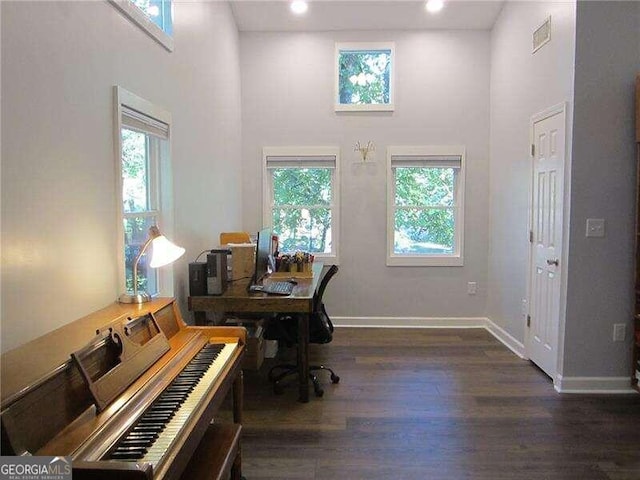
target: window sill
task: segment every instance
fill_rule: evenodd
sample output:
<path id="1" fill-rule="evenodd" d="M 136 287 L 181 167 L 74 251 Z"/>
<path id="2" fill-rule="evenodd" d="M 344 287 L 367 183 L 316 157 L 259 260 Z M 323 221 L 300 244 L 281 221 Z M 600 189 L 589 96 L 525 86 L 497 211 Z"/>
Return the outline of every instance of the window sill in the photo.
<path id="1" fill-rule="evenodd" d="M 333 265 L 339 265 L 339 259 L 337 255 L 324 255 L 314 254 L 314 260 L 319 262 L 323 262 L 324 266 Z"/>
<path id="2" fill-rule="evenodd" d="M 463 258 L 461 255 L 449 256 L 412 256 L 405 255 L 401 256 L 387 256 L 386 265 L 394 267 L 419 266 L 448 267 L 458 267 L 463 266 Z"/>
<path id="3" fill-rule="evenodd" d="M 336 112 L 390 112 L 394 111 L 394 104 L 335 104 L 334 108 Z"/>

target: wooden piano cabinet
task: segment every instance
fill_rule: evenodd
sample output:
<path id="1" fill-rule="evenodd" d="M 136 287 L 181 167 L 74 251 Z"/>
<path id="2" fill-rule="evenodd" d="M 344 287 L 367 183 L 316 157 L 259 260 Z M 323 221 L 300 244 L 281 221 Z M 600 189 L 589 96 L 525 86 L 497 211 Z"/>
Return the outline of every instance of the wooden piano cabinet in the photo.
<path id="1" fill-rule="evenodd" d="M 79 462 L 77 461 L 73 463 L 73 480 L 112 480 L 117 478 L 119 480 L 153 480 L 153 475 L 151 465 L 147 463 L 141 464 L 133 464 L 129 462 Z"/>
<path id="2" fill-rule="evenodd" d="M 240 440 L 241 426 L 237 424 L 211 424 L 182 475 L 180 480 L 226 480 L 231 475 L 232 480 L 241 480 L 241 463 Z"/>
<path id="3" fill-rule="evenodd" d="M 210 478 L 222 478 L 230 472 L 234 478 L 240 479 L 240 438 L 242 415 L 243 380 L 241 367 L 246 341 L 246 329 L 238 327 L 193 327 L 186 325 L 173 298 L 159 298 L 142 305 L 113 304 L 2 355 L 1 362 L 1 392 L 0 419 L 3 455 L 35 454 L 36 455 L 71 456 L 74 480 L 110 480 L 114 478 L 129 480 L 182 480 L 184 468 L 195 469 L 194 453 L 208 462 Z M 207 342 L 237 344 L 233 352 L 196 405 L 171 447 L 156 464 L 105 460 L 107 451 L 134 425 L 136 420 L 164 390 L 169 383 Z M 113 362 L 104 342 L 95 340 L 97 330 L 104 331 L 104 326 L 113 326 L 113 332 L 128 336 L 140 349 L 122 349 L 132 355 L 120 354 L 120 361 L 140 364 L 139 376 L 130 383 L 114 390 L 123 392 L 99 409 L 89 390 L 94 374 Z M 137 360 L 143 350 L 152 346 L 158 329 L 166 336 L 170 349 L 151 364 L 145 353 L 142 363 Z M 229 394 L 233 400 L 233 421 L 223 426 L 209 426 Z M 152 315 L 157 326 L 153 337 L 149 331 L 149 322 L 137 321 L 138 317 Z M 72 352 L 78 352 L 80 364 L 69 359 Z M 126 374 L 123 383 L 127 383 L 137 375 Z M 80 373 L 80 368 L 85 367 L 89 380 Z"/>

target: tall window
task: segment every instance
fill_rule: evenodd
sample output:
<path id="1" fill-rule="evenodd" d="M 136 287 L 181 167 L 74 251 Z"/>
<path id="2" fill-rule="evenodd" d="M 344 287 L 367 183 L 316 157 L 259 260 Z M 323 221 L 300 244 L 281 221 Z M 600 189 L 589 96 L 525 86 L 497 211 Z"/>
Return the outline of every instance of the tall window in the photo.
<path id="1" fill-rule="evenodd" d="M 336 111 L 389 111 L 394 109 L 393 102 L 393 77 L 394 43 L 337 43 L 336 48 Z"/>
<path id="2" fill-rule="evenodd" d="M 437 266 L 459 266 L 463 264 L 464 190 L 464 164 L 465 148 L 460 146 L 426 146 L 424 147 L 389 147 L 387 155 L 388 175 L 388 218 L 387 265 L 396 266 L 428 265 Z"/>
<path id="3" fill-rule="evenodd" d="M 173 51 L 173 9 L 171 0 L 111 0 L 109 1 L 126 16 L 169 51 Z"/>
<path id="4" fill-rule="evenodd" d="M 169 138 L 171 118 L 168 113 L 144 100 L 116 86 L 118 132 L 117 139 L 120 154 L 117 162 L 119 174 L 119 189 L 121 193 L 120 211 L 122 220 L 120 232 L 121 257 L 120 264 L 123 291 L 133 291 L 133 263 L 148 237 L 149 226 L 158 225 L 165 234 L 170 235 L 171 226 L 170 191 L 170 151 Z M 138 269 L 138 289 L 155 295 L 163 291 L 171 295 L 171 280 L 170 269 L 163 269 L 162 278 L 157 270 L 149 268 L 147 254 L 140 261 Z"/>
<path id="5" fill-rule="evenodd" d="M 279 235 L 281 249 L 284 253 L 299 250 L 311 252 L 321 257 L 331 258 L 336 262 L 337 256 L 339 201 L 338 181 L 339 163 L 339 149 L 331 147 L 310 148 L 306 147 L 275 147 L 263 149 L 265 206 L 263 222 L 267 226 L 271 226 L 275 234 Z"/>

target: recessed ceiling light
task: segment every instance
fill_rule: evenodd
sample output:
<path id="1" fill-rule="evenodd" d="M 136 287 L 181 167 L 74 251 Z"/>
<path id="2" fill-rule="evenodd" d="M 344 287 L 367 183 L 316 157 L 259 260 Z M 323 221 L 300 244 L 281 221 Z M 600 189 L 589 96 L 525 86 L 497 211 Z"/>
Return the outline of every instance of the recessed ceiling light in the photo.
<path id="1" fill-rule="evenodd" d="M 444 4 L 443 0 L 428 0 L 426 3 L 426 9 L 431 13 L 436 13 L 443 9 Z"/>
<path id="2" fill-rule="evenodd" d="M 290 7 L 292 12 L 299 15 L 304 13 L 308 10 L 308 5 L 306 1 L 302 0 L 295 0 L 291 2 Z"/>

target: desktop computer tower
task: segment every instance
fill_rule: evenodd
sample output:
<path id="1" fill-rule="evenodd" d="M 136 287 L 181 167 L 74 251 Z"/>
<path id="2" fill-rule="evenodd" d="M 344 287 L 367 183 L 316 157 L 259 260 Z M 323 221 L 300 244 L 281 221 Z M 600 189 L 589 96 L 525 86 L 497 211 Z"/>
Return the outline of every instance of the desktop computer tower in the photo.
<path id="1" fill-rule="evenodd" d="M 189 270 L 189 296 L 202 296 L 207 295 L 207 262 L 193 262 L 188 264 Z"/>
<path id="2" fill-rule="evenodd" d="M 226 290 L 227 284 L 227 255 L 229 254 L 229 250 L 225 249 L 221 249 L 217 250 L 212 250 L 207 256 L 207 295 L 221 295 Z"/>

